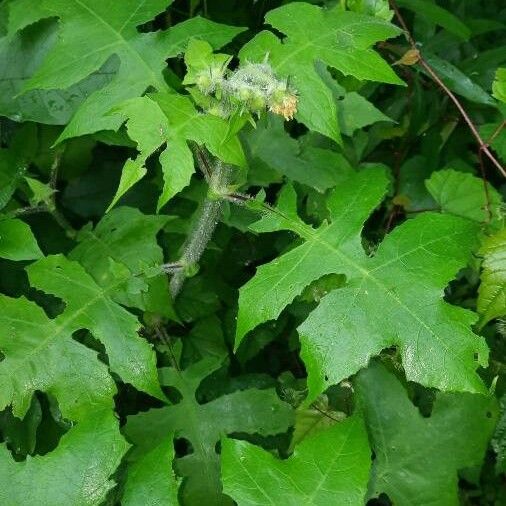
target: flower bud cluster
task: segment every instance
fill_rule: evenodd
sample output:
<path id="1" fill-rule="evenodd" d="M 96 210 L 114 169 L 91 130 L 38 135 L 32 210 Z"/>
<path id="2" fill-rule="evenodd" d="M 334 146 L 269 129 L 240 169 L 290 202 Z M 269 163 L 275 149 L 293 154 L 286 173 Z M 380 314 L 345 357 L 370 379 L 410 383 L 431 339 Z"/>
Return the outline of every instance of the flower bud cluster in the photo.
<path id="1" fill-rule="evenodd" d="M 276 114 L 281 115 L 287 120 L 292 119 L 297 110 L 298 97 L 294 89 L 290 87 L 286 81 L 278 79 L 268 63 L 249 63 L 228 74 L 225 67 L 211 66 L 207 69 L 200 72 L 195 81 L 198 88 L 202 94 L 213 97 L 217 99 L 209 104 L 208 111 L 224 116 L 230 116 L 234 111 L 247 112 L 259 114 L 267 109 Z"/>

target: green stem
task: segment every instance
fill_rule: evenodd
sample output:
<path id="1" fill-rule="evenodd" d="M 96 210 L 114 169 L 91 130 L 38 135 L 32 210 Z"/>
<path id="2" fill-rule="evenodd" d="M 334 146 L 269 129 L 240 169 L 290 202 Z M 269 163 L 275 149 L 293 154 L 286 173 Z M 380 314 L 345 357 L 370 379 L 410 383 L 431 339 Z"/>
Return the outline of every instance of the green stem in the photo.
<path id="1" fill-rule="evenodd" d="M 216 161 L 209 182 L 209 191 L 198 212 L 198 217 L 192 230 L 185 243 L 181 257 L 178 263 L 183 267 L 175 272 L 170 282 L 170 292 L 173 299 L 178 295 L 183 285 L 189 270 L 198 263 L 207 245 L 210 240 L 217 225 L 222 211 L 223 201 L 219 196 L 223 189 L 228 183 L 230 175 L 230 169 L 219 161 Z"/>

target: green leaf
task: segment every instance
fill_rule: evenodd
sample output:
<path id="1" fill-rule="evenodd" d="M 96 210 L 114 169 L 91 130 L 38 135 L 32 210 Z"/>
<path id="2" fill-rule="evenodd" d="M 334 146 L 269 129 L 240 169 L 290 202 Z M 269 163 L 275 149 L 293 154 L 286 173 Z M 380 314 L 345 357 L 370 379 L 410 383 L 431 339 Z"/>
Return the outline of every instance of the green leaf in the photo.
<path id="1" fill-rule="evenodd" d="M 502 229 L 494 235 L 486 239 L 480 250 L 480 254 L 483 255 L 483 271 L 481 275 L 481 283 L 479 288 L 477 306 L 478 313 L 481 315 L 480 326 L 483 326 L 491 320 L 502 316 L 506 316 L 506 229 Z"/>
<path id="2" fill-rule="evenodd" d="M 492 86 L 493 92 L 493 96 L 498 100 L 506 103 L 506 68 L 498 68 L 496 72 L 495 79 Z"/>
<path id="3" fill-rule="evenodd" d="M 182 495 L 184 504 L 221 504 L 222 499 L 219 469 L 219 457 L 215 450 L 216 445 L 222 435 L 238 432 L 257 433 L 266 436 L 284 432 L 292 423 L 292 412 L 289 406 L 280 400 L 273 389 L 268 390 L 248 389 L 227 394 L 203 404 L 199 403 L 195 397 L 197 389 L 204 378 L 220 367 L 222 360 L 208 357 L 182 371 L 171 368 L 161 369 L 161 384 L 177 389 L 183 398 L 177 404 L 128 417 L 125 432 L 130 441 L 138 446 L 137 451 L 142 455 L 164 441 L 171 440 L 169 434 L 174 433 L 175 437 L 187 439 L 193 448 L 192 453 L 176 459 L 176 471 L 186 479 L 183 484 Z"/>
<path id="4" fill-rule="evenodd" d="M 347 0 L 346 5 L 349 10 L 360 13 L 378 17 L 387 21 L 391 20 L 394 14 L 390 7 L 388 0 Z"/>
<path id="5" fill-rule="evenodd" d="M 370 464 L 370 453 L 363 421 L 358 414 L 326 430 L 306 439 L 296 447 L 292 456 L 286 460 L 279 460 L 270 453 L 247 442 L 229 439 L 222 439 L 222 468 L 224 491 L 240 505 L 249 505 L 280 504 L 294 506 L 306 504 L 325 506 L 332 504 L 344 504 L 352 506 L 363 506 L 367 486 Z"/>
<path id="6" fill-rule="evenodd" d="M 292 449 L 306 438 L 311 437 L 324 431 L 343 420 L 345 416 L 343 413 L 332 410 L 329 405 L 327 396 L 323 395 L 312 404 L 312 407 L 299 406 L 295 412 L 295 423 L 290 448 Z"/>
<path id="7" fill-rule="evenodd" d="M 58 400 L 63 416 L 76 420 L 86 417 L 87 408 L 89 404 L 103 405 L 105 397 L 114 395 L 114 384 L 107 371 L 107 367 L 98 361 L 95 353 L 72 339 L 72 313 L 63 314 L 54 320 L 48 319 L 43 310 L 34 303 L 24 298 L 15 299 L 2 295 L 0 299 L 1 312 L 0 319 L 3 327 L 12 329 L 10 335 L 4 334 L 0 335 L 0 348 L 5 357 L 0 366 L 0 409 L 12 404 L 14 416 L 23 417 L 29 408 L 33 393 L 37 390 L 49 393 Z M 80 315 L 73 315 L 74 320 Z"/>
<path id="8" fill-rule="evenodd" d="M 447 304 L 441 297 L 444 287 L 466 263 L 476 242 L 477 227 L 470 221 L 453 216 L 425 213 L 395 229 L 382 243 L 373 257 L 368 257 L 362 248 L 360 234 L 364 222 L 381 200 L 386 190 L 387 180 L 382 170 L 373 169 L 360 172 L 335 189 L 328 203 L 332 221 L 330 225 L 325 223 L 315 230 L 280 211 L 284 221 L 277 223 L 279 229 L 293 229 L 305 242 L 258 269 L 256 275 L 240 289 L 236 348 L 246 333 L 260 323 L 276 318 L 286 306 L 312 282 L 327 274 L 345 274 L 348 281 L 345 287 L 328 293 L 298 330 L 302 348 L 301 354 L 308 372 L 308 403 L 327 387 L 355 373 L 384 348 L 398 345 L 408 379 L 445 390 L 484 391 L 484 386 L 475 371 L 479 365 L 486 366 L 488 353 L 484 340 L 473 333 L 470 328 L 477 318 L 472 312 Z"/>
<path id="9" fill-rule="evenodd" d="M 397 2 L 399 6 L 404 7 L 414 12 L 417 16 L 421 16 L 430 22 L 435 24 L 445 29 L 449 32 L 464 40 L 468 40 L 471 34 L 470 29 L 457 17 L 447 10 L 430 1 L 418 0 L 398 0 Z"/>
<path id="10" fill-rule="evenodd" d="M 113 106 L 130 98 L 140 95 L 150 86 L 160 90 L 169 89 L 162 75 L 166 58 L 178 56 L 190 38 L 206 38 L 213 46 L 221 47 L 244 29 L 229 27 L 199 18 L 193 18 L 162 33 L 139 33 L 137 26 L 149 21 L 171 4 L 173 0 L 154 0 L 140 4 L 137 0 L 128 0 L 110 5 L 98 0 L 41 0 L 35 8 L 30 0 L 18 0 L 10 4 L 9 30 L 11 34 L 38 20 L 57 16 L 60 20 L 59 37 L 43 62 L 23 87 L 23 91 L 37 90 L 65 89 L 84 79 L 111 60 L 120 61 L 119 69 L 112 80 L 87 98 L 60 137 L 59 141 L 71 137 L 108 129 L 116 130 L 121 123 L 121 117 L 105 115 Z"/>
<path id="11" fill-rule="evenodd" d="M 376 497 L 385 492 L 394 504 L 430 504 L 436 506 L 456 506 L 460 503 L 457 492 L 458 478 L 457 471 L 469 467 L 481 465 L 496 419 L 497 404 L 494 398 L 482 395 L 464 394 L 437 394 L 430 418 L 424 418 L 408 398 L 403 387 L 397 379 L 382 366 L 376 363 L 359 374 L 357 381 L 357 393 L 366 421 L 372 448 L 376 456 L 369 485 L 369 497 Z"/>
<path id="12" fill-rule="evenodd" d="M 100 287 L 106 288 L 115 281 L 116 270 L 110 260 L 123 265 L 129 270 L 132 278 L 138 278 L 151 267 L 160 266 L 163 262 L 163 252 L 156 239 L 157 235 L 171 218 L 167 216 L 155 216 L 145 215 L 136 209 L 127 207 L 118 207 L 103 217 L 93 230 L 87 227 L 81 230 L 76 239 L 80 242 L 69 254 L 69 259 L 79 261 Z M 146 285 L 142 293 L 134 294 L 121 291 L 110 296 L 120 304 L 176 319 L 169 294 L 167 277 L 162 275 L 143 280 Z"/>
<path id="13" fill-rule="evenodd" d="M 117 62 L 110 60 L 82 81 L 65 89 L 59 90 L 50 89 L 42 90 L 32 90 L 25 93 L 21 92 L 29 78 L 40 65 L 57 40 L 58 24 L 52 20 L 45 20 L 33 25 L 10 37 L 0 38 L 0 60 L 2 64 L 0 68 L 0 113 L 16 121 L 36 121 L 41 123 L 62 125 L 68 122 L 87 96 L 108 83 L 117 71 Z"/>
<path id="14" fill-rule="evenodd" d="M 177 491 L 177 483 L 172 470 L 172 461 L 174 457 L 174 451 L 171 438 L 169 438 L 128 466 L 128 473 L 121 502 L 122 506 L 137 506 L 141 504 L 145 506 L 178 506 Z"/>
<path id="15" fill-rule="evenodd" d="M 502 473 L 506 472 L 506 393 L 501 397 L 500 404 L 500 414 L 492 441 L 492 446 L 497 455 L 496 470 Z"/>
<path id="16" fill-rule="evenodd" d="M 301 2 L 295 2 L 270 11 L 264 21 L 287 36 L 282 42 L 272 32 L 262 31 L 240 51 L 240 60 L 263 61 L 267 54 L 276 76 L 288 78 L 300 95 L 296 118 L 311 129 L 340 142 L 336 104 L 332 91 L 315 67 L 318 61 L 336 69 L 346 75 L 350 75 L 362 80 L 370 80 L 398 84 L 402 83 L 385 61 L 370 47 L 376 42 L 398 35 L 400 31 L 388 22 L 379 19 L 350 12 L 344 12 L 337 6 L 328 10 Z"/>
<path id="17" fill-rule="evenodd" d="M 24 260 L 34 260 L 42 257 L 43 255 L 29 226 L 21 220 L 15 219 L 7 219 L 0 222 L 0 257 L 6 259 L 19 261 Z"/>
<path id="18" fill-rule="evenodd" d="M 506 133 L 505 124 L 503 120 L 502 122 L 485 124 L 480 126 L 479 132 L 485 142 L 491 146 L 503 161 L 506 161 Z"/>
<path id="19" fill-rule="evenodd" d="M 355 131 L 380 121 L 387 122 L 393 122 L 393 120 L 381 112 L 369 101 L 357 93 L 353 92 L 345 94 L 344 98 L 339 103 L 338 109 L 339 121 L 341 130 L 344 135 L 352 136 Z"/>
<path id="20" fill-rule="evenodd" d="M 108 295 L 128 280 L 131 274 L 127 271 L 122 278 L 112 280 L 108 285 L 99 286 L 79 263 L 70 261 L 61 255 L 44 258 L 27 268 L 31 283 L 39 289 L 63 299 L 66 303 L 66 309 L 59 317 L 69 329 L 87 328 L 104 344 L 112 371 L 116 372 L 124 381 L 130 383 L 140 390 L 163 399 L 163 395 L 159 386 L 156 369 L 156 357 L 150 345 L 138 333 L 140 325 L 136 317 L 114 302 Z"/>
<path id="21" fill-rule="evenodd" d="M 124 168 L 119 188 L 109 208 L 113 207 L 120 197 L 134 184 L 143 177 L 146 171 L 143 167 L 147 157 L 159 148 L 162 144 L 167 143 L 167 147 L 160 155 L 160 161 L 164 178 L 164 187 L 158 201 L 158 211 L 175 195 L 188 185 L 194 170 L 193 156 L 187 142 L 193 141 L 208 148 L 210 152 L 225 162 L 244 168 L 246 164 L 242 148 L 236 136 L 229 138 L 227 122 L 221 118 L 208 114 L 203 114 L 197 110 L 188 97 L 172 93 L 163 93 L 132 99 L 117 107 L 115 111 L 127 119 L 127 130 L 130 137 L 137 142 L 139 154 L 135 160 L 128 160 Z"/>
<path id="22" fill-rule="evenodd" d="M 449 62 L 440 58 L 433 54 L 427 52 L 423 52 L 423 56 L 426 61 L 433 69 L 441 79 L 452 91 L 473 102 L 486 105 L 494 105 L 495 103 L 491 96 L 481 87 L 473 81 L 459 69 Z"/>
<path id="23" fill-rule="evenodd" d="M 489 222 L 491 217 L 497 225 L 500 215 L 500 208 L 502 201 L 500 194 L 488 182 L 484 183 L 482 179 L 467 173 L 459 172 L 452 169 L 447 169 L 434 172 L 426 182 L 427 189 L 440 207 L 442 212 L 464 217 L 480 223 Z"/>
<path id="24" fill-rule="evenodd" d="M 46 203 L 50 202 L 50 197 L 54 194 L 55 190 L 51 188 L 49 184 L 43 183 L 36 179 L 29 177 L 25 176 L 24 179 L 26 182 L 32 193 L 32 197 L 30 198 L 30 202 L 32 206 L 42 203 Z"/>
<path id="25" fill-rule="evenodd" d="M 48 320 L 40 314 L 38 324 L 24 318 L 20 329 L 21 335 L 13 349 L 12 359 L 1 363 L 7 380 L 13 374 L 3 393 L 5 405 L 14 402 L 14 408 L 19 403 L 19 412 L 24 413 L 32 393 L 38 389 L 44 391 L 54 388 L 63 408 L 60 396 L 74 399 L 73 387 L 79 393 L 83 388 L 69 386 L 83 381 L 82 374 L 87 374 L 85 364 L 80 364 L 85 349 L 71 338 L 72 333 L 82 328 L 89 329 L 94 336 L 104 344 L 112 371 L 116 372 L 123 380 L 156 397 L 163 397 L 158 384 L 154 353 L 149 344 L 138 335 L 139 323 L 136 317 L 114 302 L 109 296 L 119 287 L 124 284 L 127 278 L 116 279 L 106 287 L 99 286 L 80 264 L 67 260 L 62 254 L 44 258 L 27 267 L 30 283 L 38 289 L 63 299 L 66 304 L 65 310 L 53 320 Z M 28 306 L 34 303 L 6 300 L 7 309 L 13 312 L 24 309 L 31 316 L 33 312 Z M 33 326 L 41 328 L 38 340 L 29 332 Z M 91 377 L 85 383 L 96 385 L 96 380 Z M 69 357 L 68 361 L 60 360 L 62 356 Z M 32 349 L 33 338 L 38 345 Z M 89 366 L 96 360 L 88 358 Z M 5 313 L 6 322 L 11 318 Z M 70 400 L 69 409 L 74 409 Z M 20 384 L 24 385 L 23 389 L 19 389 Z M 77 375 L 74 369 L 80 369 Z M 76 375 L 74 379 L 68 375 Z M 34 364 L 33 368 L 27 364 Z"/>
<path id="26" fill-rule="evenodd" d="M 254 161 L 263 162 L 281 174 L 287 176 L 290 180 L 299 182 L 322 192 L 334 186 L 348 176 L 352 169 L 347 161 L 342 155 L 331 150 L 313 147 L 302 147 L 301 143 L 289 136 L 284 130 L 282 119 L 273 117 L 268 117 L 258 123 L 255 129 L 252 129 L 243 135 L 249 157 Z"/>
<path id="27" fill-rule="evenodd" d="M 104 502 L 107 492 L 116 485 L 111 477 L 129 447 L 121 435 L 116 418 L 110 408 L 101 410 L 89 403 L 89 414 L 78 422 L 60 441 L 58 447 L 45 456 L 28 457 L 24 462 L 15 462 L 5 446 L 0 446 L 0 472 L 3 482 L 0 491 L 0 503 L 7 505 L 19 505 L 34 506 L 63 504 L 85 506 L 98 506 Z M 77 357 L 68 354 L 64 360 L 59 356 L 60 361 Z M 71 388 L 70 383 L 66 383 L 67 388 Z M 96 361 L 92 356 L 91 360 Z"/>

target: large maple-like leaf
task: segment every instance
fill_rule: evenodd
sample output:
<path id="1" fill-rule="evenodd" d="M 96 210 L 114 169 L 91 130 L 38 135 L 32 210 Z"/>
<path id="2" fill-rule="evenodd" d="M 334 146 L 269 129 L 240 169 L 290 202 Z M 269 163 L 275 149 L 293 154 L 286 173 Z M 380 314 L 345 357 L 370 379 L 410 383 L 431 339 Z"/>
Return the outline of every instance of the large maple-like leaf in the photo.
<path id="1" fill-rule="evenodd" d="M 222 359 L 206 358 L 182 371 L 171 368 L 161 369 L 161 384 L 177 389 L 182 397 L 179 403 L 159 409 L 155 409 L 129 417 L 124 431 L 131 442 L 137 445 L 137 454 L 143 455 L 173 435 L 177 438 L 186 438 L 191 445 L 193 452 L 176 460 L 176 471 L 185 478 L 182 491 L 183 503 L 188 505 L 199 504 L 214 505 L 223 504 L 224 499 L 221 493 L 220 474 L 220 460 L 215 448 L 221 436 L 235 432 L 256 433 L 266 436 L 280 433 L 286 431 L 293 421 L 292 411 L 289 405 L 280 400 L 273 389 L 263 390 L 251 388 L 224 395 L 201 405 L 196 398 L 196 392 L 203 379 L 220 367 Z"/>
<path id="2" fill-rule="evenodd" d="M 89 329 L 94 336 L 104 344 L 111 369 L 125 381 L 154 396 L 163 397 L 157 378 L 154 352 L 149 344 L 138 335 L 139 323 L 136 317 L 113 301 L 110 295 L 127 281 L 131 273 L 126 269 L 125 277 L 118 277 L 106 287 L 99 286 L 80 264 L 67 260 L 62 254 L 41 259 L 27 268 L 32 286 L 63 299 L 66 304 L 65 310 L 54 319 L 49 319 L 37 305 L 23 298 L 17 299 L 2 296 L 0 319 L 3 328 L 10 331 L 0 334 L 0 349 L 5 356 L 0 365 L 0 408 L 12 404 L 14 413 L 18 416 L 24 415 L 36 390 L 47 392 L 57 398 L 63 414 L 72 419 L 78 418 L 78 412 L 84 401 L 91 403 L 95 395 L 101 395 L 103 389 L 110 388 L 104 374 L 96 371 L 96 359 L 95 354 L 71 338 L 72 334 L 79 329 Z"/>
<path id="3" fill-rule="evenodd" d="M 191 37 L 204 38 L 217 48 L 228 42 L 243 29 L 219 24 L 197 17 L 180 24 L 164 32 L 138 33 L 137 26 L 149 21 L 171 4 L 172 0 L 126 0 L 112 4 L 98 0 L 42 0 L 34 4 L 31 0 L 17 0 L 11 3 L 9 13 L 9 33 L 13 33 L 41 19 L 55 17 L 60 18 L 61 26 L 58 40 L 35 73 L 24 85 L 23 92 L 38 89 L 65 89 L 86 78 L 111 59 L 119 60 L 119 68 L 115 77 L 103 87 L 91 94 L 83 103 L 59 139 L 71 137 L 106 129 L 117 129 L 121 123 L 121 117 L 105 115 L 113 106 L 127 99 L 140 95 L 150 86 L 160 90 L 168 89 L 162 73 L 167 58 L 177 56 Z"/>
<path id="4" fill-rule="evenodd" d="M 454 216 L 426 213 L 404 223 L 387 236 L 372 257 L 367 256 L 361 244 L 361 229 L 370 212 L 380 203 L 388 183 L 383 169 L 360 171 L 335 189 L 328 202 L 332 222 L 323 224 L 316 230 L 305 224 L 297 217 L 294 194 L 282 194 L 280 207 L 252 226 L 255 231 L 293 230 L 303 239 L 304 243 L 258 269 L 255 275 L 240 291 L 237 331 L 237 345 L 249 330 L 261 323 L 278 317 L 282 310 L 314 280 L 331 273 L 346 274 L 346 287 L 329 292 L 299 329 L 303 357 L 308 373 L 309 401 L 330 385 L 336 383 L 366 366 L 370 358 L 390 346 L 398 346 L 408 379 L 445 390 L 482 391 L 484 387 L 476 371 L 479 365 L 486 365 L 488 352 L 485 341 L 470 329 L 477 316 L 468 310 L 452 306 L 442 300 L 444 288 L 465 265 L 476 242 L 477 225 L 468 220 Z"/>
<path id="5" fill-rule="evenodd" d="M 359 374 L 357 381 L 358 398 L 363 410 L 375 458 L 369 486 L 370 496 L 376 497 L 385 492 L 395 505 L 417 505 L 452 506 L 461 504 L 458 497 L 458 470 L 481 464 L 495 424 L 498 402 L 492 397 L 475 394 L 458 394 L 438 393 L 430 417 L 424 418 L 410 401 L 401 383 L 381 365 L 375 364 Z"/>
<path id="6" fill-rule="evenodd" d="M 280 504 L 292 506 L 306 505 L 325 506 L 332 504 L 355 506 L 363 506 L 370 466 L 370 452 L 363 420 L 356 415 L 305 440 L 295 447 L 293 455 L 288 460 L 279 460 L 270 453 L 246 442 L 229 439 L 224 439 L 222 443 L 222 469 L 224 489 L 239 505 L 276 505 Z"/>
<path id="7" fill-rule="evenodd" d="M 273 32 L 265 31 L 261 32 L 240 51 L 241 60 L 262 61 L 267 56 L 276 74 L 280 77 L 289 78 L 300 95 L 297 118 L 311 129 L 339 141 L 340 137 L 337 116 L 337 108 L 331 79 L 326 70 L 317 66 L 317 62 L 321 62 L 342 72 L 362 80 L 371 80 L 397 84 L 403 83 L 387 64 L 371 47 L 374 43 L 398 35 L 399 31 L 395 26 L 381 19 L 343 11 L 339 5 L 329 10 L 301 2 L 295 2 L 271 11 L 265 17 L 266 22 L 287 36 L 282 42 Z"/>
<path id="8" fill-rule="evenodd" d="M 29 408 L 33 394 L 38 390 L 46 393 L 57 402 L 63 417 L 76 423 L 61 439 L 57 448 L 46 455 L 28 456 L 24 462 L 16 462 L 5 447 L 0 447 L 0 473 L 3 479 L 0 495 L 1 504 L 68 504 L 91 505 L 101 504 L 114 482 L 111 477 L 129 446 L 119 432 L 118 423 L 113 413 L 113 396 L 118 392 L 106 364 L 99 361 L 95 352 L 73 339 L 73 331 L 86 327 L 106 343 L 111 365 L 125 380 L 155 395 L 162 395 L 152 375 L 154 364 L 149 346 L 138 342 L 135 319 L 108 297 L 108 291 L 95 284 L 90 276 L 76 262 L 70 262 L 61 256 L 45 257 L 28 268 L 31 285 L 64 298 L 67 305 L 63 312 L 53 319 L 48 318 L 41 307 L 23 297 L 16 299 L 0 295 L 0 350 L 4 357 L 0 365 L 0 410 L 10 405 L 15 416 L 23 417 Z"/>

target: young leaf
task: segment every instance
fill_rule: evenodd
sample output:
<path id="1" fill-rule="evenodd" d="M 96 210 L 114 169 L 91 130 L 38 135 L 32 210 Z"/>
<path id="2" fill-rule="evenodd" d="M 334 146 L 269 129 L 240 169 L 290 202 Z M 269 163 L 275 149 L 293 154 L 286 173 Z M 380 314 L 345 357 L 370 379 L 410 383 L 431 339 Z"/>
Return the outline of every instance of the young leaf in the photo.
<path id="1" fill-rule="evenodd" d="M 494 235 L 486 239 L 480 250 L 480 254 L 483 255 L 483 271 L 481 277 L 481 283 L 479 290 L 477 305 L 478 312 L 481 316 L 480 326 L 483 326 L 491 320 L 506 315 L 506 229 L 503 229 Z"/>
<path id="2" fill-rule="evenodd" d="M 195 397 L 197 389 L 204 378 L 221 366 L 221 360 L 208 357 L 182 371 L 166 368 L 161 370 L 161 384 L 177 389 L 182 397 L 181 401 L 174 405 L 159 409 L 155 409 L 129 417 L 125 430 L 128 439 L 138 446 L 137 451 L 143 454 L 164 441 L 170 440 L 169 434 L 173 433 L 176 438 L 186 438 L 191 445 L 193 452 L 176 460 L 176 469 L 179 475 L 185 477 L 182 493 L 184 504 L 221 504 L 222 499 L 219 469 L 219 456 L 214 449 L 221 436 L 235 432 L 258 433 L 265 436 L 284 432 L 292 423 L 292 412 L 288 404 L 280 401 L 273 389 L 266 390 L 250 389 L 233 392 L 201 405 Z"/>
<path id="3" fill-rule="evenodd" d="M 359 415 L 355 415 L 326 430 L 306 439 L 296 447 L 292 456 L 286 460 L 279 460 L 270 453 L 247 442 L 229 439 L 222 439 L 222 470 L 224 491 L 240 505 L 249 505 L 280 504 L 294 506 L 308 504 L 324 506 L 332 504 L 344 504 L 352 506 L 363 506 L 366 491 L 370 465 L 370 453 L 363 421 Z"/>
<path id="4" fill-rule="evenodd" d="M 266 22 L 284 34 L 286 38 L 281 42 L 272 32 L 263 31 L 241 49 L 240 56 L 242 61 L 246 60 L 260 62 L 267 56 L 277 76 L 290 79 L 300 96 L 296 118 L 311 129 L 340 142 L 340 138 L 337 120 L 337 107 L 331 90 L 314 65 L 319 61 L 338 70 L 346 75 L 352 75 L 358 79 L 379 81 L 396 84 L 403 83 L 380 56 L 370 48 L 375 42 L 399 35 L 399 30 L 389 23 L 380 19 L 349 12 L 344 12 L 337 6 L 328 10 L 301 2 L 295 2 L 270 11 L 265 18 Z"/>
<path id="5" fill-rule="evenodd" d="M 436 506 L 456 506 L 460 503 L 457 492 L 458 471 L 481 463 L 494 427 L 497 410 L 497 404 L 494 398 L 474 394 L 438 394 L 430 418 L 424 418 L 408 398 L 404 389 L 398 380 L 382 366 L 375 363 L 358 375 L 357 392 L 368 430 L 372 448 L 376 456 L 369 485 L 369 497 L 376 497 L 385 492 L 394 504 L 430 504 Z"/>
<path id="6" fill-rule="evenodd" d="M 203 114 L 196 109 L 189 98 L 173 93 L 158 94 L 137 98 L 119 105 L 114 111 L 126 118 L 129 136 L 138 143 L 139 156 L 134 160 L 127 161 L 134 169 L 125 166 L 119 188 L 109 208 L 113 206 L 122 195 L 145 174 L 144 164 L 147 157 L 163 144 L 167 142 L 167 148 L 159 155 L 164 177 L 164 187 L 157 204 L 158 211 L 175 195 L 188 185 L 194 170 L 193 155 L 186 141 L 190 140 L 207 147 L 210 152 L 225 162 L 242 167 L 246 165 L 243 152 L 237 137 L 228 138 L 228 124 L 221 118 L 208 114 Z"/>
<path id="7" fill-rule="evenodd" d="M 261 323 L 274 318 L 311 282 L 329 273 L 346 274 L 348 285 L 325 295 L 317 308 L 299 328 L 303 357 L 308 373 L 309 403 L 329 385 L 337 383 L 366 365 L 371 357 L 383 349 L 394 345 L 399 347 L 408 378 L 422 384 L 447 390 L 483 391 L 484 387 L 476 372 L 477 366 L 487 364 L 488 351 L 484 340 L 473 333 L 470 328 L 477 318 L 472 312 L 445 303 L 441 298 L 442 290 L 466 262 L 476 242 L 477 227 L 470 221 L 453 216 L 425 213 L 399 227 L 387 236 L 372 258 L 368 258 L 361 245 L 360 233 L 364 222 L 383 197 L 387 182 L 383 170 L 363 170 L 335 189 L 329 201 L 332 223 L 320 226 L 317 230 L 296 221 L 280 210 L 284 220 L 277 229 L 291 229 L 304 239 L 304 243 L 258 269 L 256 275 L 240 289 L 236 347 L 248 331 Z"/>
<path id="8" fill-rule="evenodd" d="M 119 70 L 107 85 L 89 95 L 58 140 L 106 129 L 116 130 L 121 125 L 121 117 L 105 115 L 114 105 L 140 95 L 150 86 L 160 90 L 169 89 L 162 74 L 166 58 L 177 56 L 191 37 L 205 37 L 214 47 L 221 47 L 244 29 L 222 25 L 196 17 L 162 33 L 138 33 L 137 26 L 149 21 L 171 4 L 173 0 L 155 0 L 140 3 L 136 0 L 128 0 L 110 5 L 100 0 L 41 0 L 35 7 L 30 0 L 18 0 L 10 4 L 9 30 L 11 34 L 41 19 L 57 16 L 61 20 L 58 40 L 36 72 L 24 86 L 23 91 L 38 89 L 65 89 L 90 75 L 111 59 L 120 60 Z"/>

